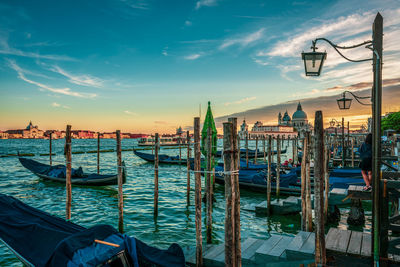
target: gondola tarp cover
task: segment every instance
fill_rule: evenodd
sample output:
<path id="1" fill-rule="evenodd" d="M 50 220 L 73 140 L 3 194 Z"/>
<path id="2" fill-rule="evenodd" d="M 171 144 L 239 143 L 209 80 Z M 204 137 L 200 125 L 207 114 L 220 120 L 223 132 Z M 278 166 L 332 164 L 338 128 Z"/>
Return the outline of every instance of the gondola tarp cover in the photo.
<path id="1" fill-rule="evenodd" d="M 130 256 L 133 266 L 139 266 L 139 263 L 145 263 L 154 266 L 184 266 L 185 262 L 183 252 L 179 245 L 173 243 L 168 250 L 163 250 L 149 246 L 139 240 L 117 232 L 113 227 L 106 225 L 98 225 L 88 229 L 76 224 L 67 221 L 27 205 L 13 197 L 4 194 L 0 194 L 0 238 L 21 257 L 29 263 L 35 266 L 80 266 L 95 266 L 102 263 L 123 249 Z M 118 248 L 102 244 L 95 243 L 93 239 L 97 239 L 120 245 Z"/>

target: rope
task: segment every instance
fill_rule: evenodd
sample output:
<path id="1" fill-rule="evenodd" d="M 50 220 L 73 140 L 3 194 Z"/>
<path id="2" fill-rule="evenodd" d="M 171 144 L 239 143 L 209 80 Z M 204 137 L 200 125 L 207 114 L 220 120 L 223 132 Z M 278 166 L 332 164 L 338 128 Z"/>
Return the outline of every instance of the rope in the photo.
<path id="1" fill-rule="evenodd" d="M 239 172 L 239 170 L 235 170 L 233 171 L 215 171 L 215 173 L 219 174 L 221 176 L 225 174 L 231 175 L 232 174 L 238 174 Z M 214 174 L 214 171 L 208 171 L 202 170 L 198 171 L 192 170 L 189 172 L 194 173 L 205 173 Z"/>

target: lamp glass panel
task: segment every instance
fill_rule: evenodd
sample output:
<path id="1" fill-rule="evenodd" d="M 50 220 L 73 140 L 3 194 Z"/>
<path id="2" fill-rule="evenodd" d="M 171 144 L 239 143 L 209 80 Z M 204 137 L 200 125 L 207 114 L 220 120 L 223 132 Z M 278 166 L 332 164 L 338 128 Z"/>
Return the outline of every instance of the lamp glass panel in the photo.
<path id="1" fill-rule="evenodd" d="M 322 68 L 323 62 L 326 56 L 326 53 L 314 52 L 310 52 L 308 53 L 304 53 L 302 54 L 305 66 L 305 71 L 307 76 L 319 76 L 320 72 Z"/>

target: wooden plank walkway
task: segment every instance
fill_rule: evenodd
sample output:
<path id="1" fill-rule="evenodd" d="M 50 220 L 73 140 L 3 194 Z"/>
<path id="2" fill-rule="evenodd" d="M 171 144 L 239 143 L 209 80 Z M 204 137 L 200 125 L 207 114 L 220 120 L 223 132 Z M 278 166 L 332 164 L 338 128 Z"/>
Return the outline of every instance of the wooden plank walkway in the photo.
<path id="1" fill-rule="evenodd" d="M 355 185 L 350 185 L 348 189 L 348 194 L 349 198 L 354 199 L 367 200 L 371 200 L 372 198 L 372 190 L 370 191 L 365 191 L 363 190 L 363 186 Z"/>
<path id="2" fill-rule="evenodd" d="M 314 259 L 315 247 L 314 248 L 315 238 L 314 233 L 309 233 L 300 231 L 296 236 L 292 236 L 273 234 L 267 239 L 258 239 L 249 237 L 243 240 L 241 244 L 242 252 L 242 266 L 275 266 L 273 263 L 280 263 L 276 266 L 288 266 L 311 263 Z M 225 256 L 225 247 L 224 243 L 216 245 L 205 245 L 203 253 L 203 258 L 204 266 L 224 266 Z M 195 247 L 186 247 L 184 250 L 186 261 L 187 266 L 195 266 Z"/>

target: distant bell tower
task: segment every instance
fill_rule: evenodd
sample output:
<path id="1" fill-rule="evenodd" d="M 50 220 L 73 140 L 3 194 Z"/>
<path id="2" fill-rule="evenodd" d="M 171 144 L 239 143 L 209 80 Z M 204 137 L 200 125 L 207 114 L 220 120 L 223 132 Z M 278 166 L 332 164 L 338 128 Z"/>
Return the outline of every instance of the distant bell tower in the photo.
<path id="1" fill-rule="evenodd" d="M 282 116 L 281 112 L 279 112 L 278 117 L 278 125 L 281 125 L 282 121 Z"/>

